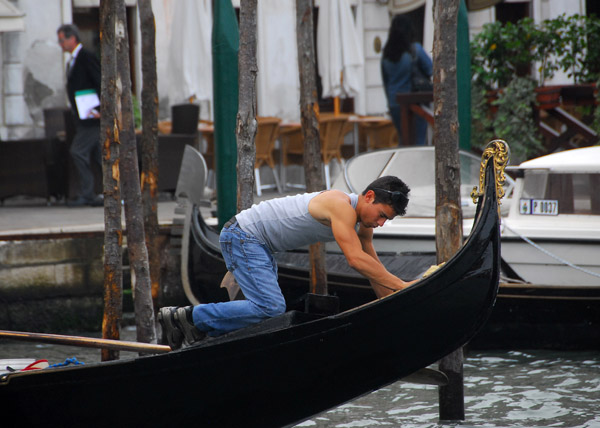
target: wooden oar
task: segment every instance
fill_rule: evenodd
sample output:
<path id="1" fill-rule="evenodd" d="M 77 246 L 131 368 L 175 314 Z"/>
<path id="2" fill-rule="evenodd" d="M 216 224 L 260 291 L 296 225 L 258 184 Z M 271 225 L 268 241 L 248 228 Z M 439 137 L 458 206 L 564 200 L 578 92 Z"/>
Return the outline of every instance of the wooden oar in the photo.
<path id="1" fill-rule="evenodd" d="M 167 353 L 171 351 L 170 346 L 135 342 L 77 336 L 37 333 L 10 331 L 0 330 L 0 338 L 4 338 L 17 340 L 38 342 L 49 343 L 72 346 L 118 350 L 138 352 L 153 354 Z"/>

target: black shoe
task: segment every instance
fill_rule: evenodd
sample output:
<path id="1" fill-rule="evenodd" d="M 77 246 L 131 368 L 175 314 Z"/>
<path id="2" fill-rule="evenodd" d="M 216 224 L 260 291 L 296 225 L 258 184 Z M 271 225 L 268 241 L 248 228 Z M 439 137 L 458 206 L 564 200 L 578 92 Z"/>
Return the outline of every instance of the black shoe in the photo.
<path id="1" fill-rule="evenodd" d="M 177 308 L 174 312 L 173 316 L 174 318 L 175 324 L 183 334 L 186 342 L 190 345 L 205 338 L 207 333 L 202 332 L 195 327 L 193 323 L 192 313 L 193 311 L 193 306 L 188 306 Z"/>
<path id="2" fill-rule="evenodd" d="M 181 348 L 183 341 L 184 337 L 183 332 L 179 330 L 174 321 L 173 316 L 178 307 L 164 307 L 159 309 L 158 316 L 158 320 L 162 328 L 163 333 L 163 337 L 166 337 L 167 343 L 170 347 L 174 350 Z"/>

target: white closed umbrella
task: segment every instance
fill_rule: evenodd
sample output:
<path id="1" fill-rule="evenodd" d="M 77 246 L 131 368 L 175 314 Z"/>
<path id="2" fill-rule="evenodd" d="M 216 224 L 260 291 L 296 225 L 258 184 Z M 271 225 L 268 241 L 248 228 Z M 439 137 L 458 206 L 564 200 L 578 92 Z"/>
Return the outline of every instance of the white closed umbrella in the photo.
<path id="1" fill-rule="evenodd" d="M 347 0 L 327 0 L 319 2 L 319 18 L 317 26 L 317 47 L 318 69 L 323 89 L 321 97 L 354 97 L 361 91 L 360 78 L 364 64 L 362 48 L 350 5 Z"/>
<path id="2" fill-rule="evenodd" d="M 171 34 L 169 46 L 169 62 L 167 76 L 169 83 L 169 99 L 171 104 L 175 104 L 193 100 L 208 101 L 212 107 L 212 50 L 211 45 L 212 23 L 212 7 L 211 0 L 179 0 L 174 3 L 174 7 L 171 26 Z"/>
<path id="3" fill-rule="evenodd" d="M 296 7 L 295 0 L 260 0 L 257 5 L 257 64 L 258 68 L 257 81 L 257 99 L 259 116 L 275 116 L 287 121 L 300 121 L 298 59 L 296 33 Z"/>

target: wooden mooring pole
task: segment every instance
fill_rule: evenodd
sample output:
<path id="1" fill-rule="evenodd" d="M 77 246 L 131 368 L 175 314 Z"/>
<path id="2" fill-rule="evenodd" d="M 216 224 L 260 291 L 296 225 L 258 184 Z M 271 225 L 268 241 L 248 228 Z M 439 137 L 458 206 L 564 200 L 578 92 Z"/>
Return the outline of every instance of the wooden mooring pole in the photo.
<path id="1" fill-rule="evenodd" d="M 313 33 L 313 17 L 312 12 L 313 0 L 296 0 L 296 7 L 298 59 L 300 86 L 300 101 L 302 132 L 304 143 L 304 167 L 307 192 L 321 191 L 325 188 L 323 172 L 318 122 L 314 106 L 317 101 L 317 91 L 315 69 L 315 53 Z M 310 245 L 311 277 L 311 283 L 310 292 L 315 294 L 328 295 L 325 261 L 325 246 L 321 243 Z"/>
<path id="2" fill-rule="evenodd" d="M 458 251 L 462 244 L 462 214 L 460 200 L 460 163 L 458 149 L 459 145 L 456 65 L 457 31 L 459 0 L 438 0 L 434 2 L 433 20 L 435 24 L 433 50 L 434 112 L 434 126 L 436 189 L 436 246 L 438 263 L 447 261 Z M 439 420 L 464 420 L 463 352 L 461 348 L 440 361 L 439 368 L 449 379 L 448 385 L 439 387 Z"/>

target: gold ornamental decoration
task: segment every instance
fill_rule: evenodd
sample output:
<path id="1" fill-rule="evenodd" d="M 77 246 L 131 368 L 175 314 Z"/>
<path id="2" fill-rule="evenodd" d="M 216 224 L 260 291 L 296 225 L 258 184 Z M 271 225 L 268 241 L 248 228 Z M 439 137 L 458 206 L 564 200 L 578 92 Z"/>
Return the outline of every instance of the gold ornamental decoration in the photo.
<path id="1" fill-rule="evenodd" d="M 508 144 L 503 140 L 497 139 L 492 141 L 488 144 L 483 152 L 480 168 L 479 191 L 478 191 L 476 185 L 471 193 L 474 203 L 477 203 L 478 198 L 484 194 L 485 180 L 485 170 L 488 162 L 492 158 L 494 165 L 494 174 L 498 204 L 499 206 L 505 194 L 503 186 L 506 179 L 505 172 L 505 167 L 507 166 L 510 156 L 510 150 Z"/>

